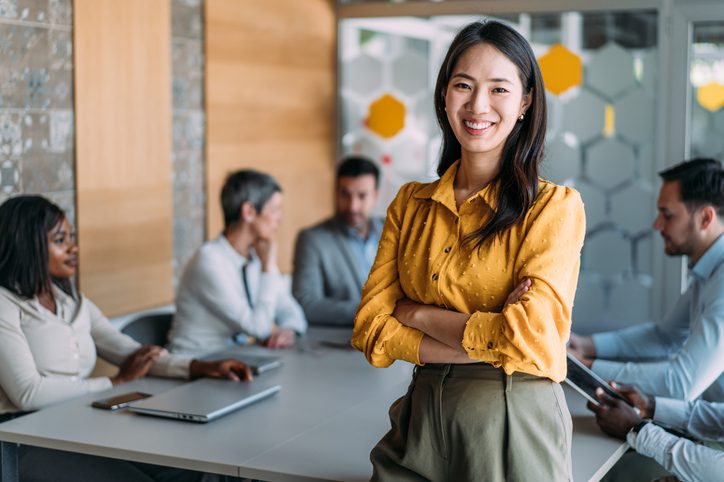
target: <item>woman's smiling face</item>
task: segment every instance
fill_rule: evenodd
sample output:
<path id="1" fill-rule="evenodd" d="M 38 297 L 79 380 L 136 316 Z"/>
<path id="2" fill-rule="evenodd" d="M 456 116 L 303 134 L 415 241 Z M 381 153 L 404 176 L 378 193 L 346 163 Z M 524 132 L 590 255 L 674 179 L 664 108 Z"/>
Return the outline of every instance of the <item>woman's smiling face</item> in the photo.
<path id="1" fill-rule="evenodd" d="M 48 232 L 48 270 L 51 277 L 64 279 L 72 277 L 76 274 L 77 268 L 77 254 L 78 250 L 73 238 L 72 228 L 67 219 L 64 219 Z"/>
<path id="2" fill-rule="evenodd" d="M 490 157 L 499 160 L 506 140 L 515 126 L 518 118 L 530 104 L 531 94 L 525 95 L 517 67 L 504 54 L 494 47 L 485 43 L 479 43 L 471 47 L 460 56 L 454 68 L 445 93 L 445 108 L 448 120 L 456 137 L 460 143 L 463 157 L 478 156 Z"/>

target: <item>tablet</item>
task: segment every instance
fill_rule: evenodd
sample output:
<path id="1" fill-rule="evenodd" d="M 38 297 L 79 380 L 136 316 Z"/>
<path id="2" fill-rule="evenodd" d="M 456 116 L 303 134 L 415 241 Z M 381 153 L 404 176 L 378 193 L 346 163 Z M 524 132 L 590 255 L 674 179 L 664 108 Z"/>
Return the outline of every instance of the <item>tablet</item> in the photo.
<path id="1" fill-rule="evenodd" d="M 567 352 L 567 376 L 565 381 L 572 387 L 587 399 L 597 405 L 601 405 L 595 393 L 597 388 L 601 388 L 605 393 L 614 398 L 620 399 L 633 407 L 633 403 L 624 396 L 612 389 L 605 381 L 584 365 L 576 358 L 571 354 Z"/>
<path id="2" fill-rule="evenodd" d="M 206 361 L 220 361 L 226 359 L 236 359 L 246 364 L 252 371 L 255 376 L 259 375 L 282 366 L 282 362 L 278 357 L 261 354 L 252 354 L 237 350 L 231 350 L 213 353 L 202 358 Z"/>

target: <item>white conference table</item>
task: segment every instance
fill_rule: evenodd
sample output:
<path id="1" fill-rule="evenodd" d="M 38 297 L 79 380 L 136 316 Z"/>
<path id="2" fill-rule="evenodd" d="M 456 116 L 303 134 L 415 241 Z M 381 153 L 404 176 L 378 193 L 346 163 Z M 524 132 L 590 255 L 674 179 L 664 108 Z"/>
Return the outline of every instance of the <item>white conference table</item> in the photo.
<path id="1" fill-rule="evenodd" d="M 368 365 L 359 352 L 322 345 L 321 340 L 343 342 L 349 334 L 348 330 L 314 328 L 294 349 L 273 352 L 284 362 L 283 368 L 261 375 L 263 379 L 281 384 L 281 393 L 208 424 L 202 424 L 144 416 L 125 411 L 112 412 L 91 408 L 91 401 L 134 390 L 157 393 L 183 382 L 178 380 L 150 378 L 135 381 L 104 392 L 77 398 L 20 418 L 0 424 L 0 439 L 3 443 L 3 475 L 11 482 L 17 444 L 21 444 L 269 481 L 365 481 L 371 476 L 370 450 L 389 428 L 388 406 L 405 392 L 410 379 L 411 365 L 399 362 L 386 369 L 376 369 Z M 582 397 L 568 388 L 566 396 L 573 418 L 574 433 L 572 451 L 574 481 L 599 480 L 627 449 L 627 444 L 603 435 L 598 428 Z M 248 347 L 251 352 L 268 353 L 262 347 Z"/>

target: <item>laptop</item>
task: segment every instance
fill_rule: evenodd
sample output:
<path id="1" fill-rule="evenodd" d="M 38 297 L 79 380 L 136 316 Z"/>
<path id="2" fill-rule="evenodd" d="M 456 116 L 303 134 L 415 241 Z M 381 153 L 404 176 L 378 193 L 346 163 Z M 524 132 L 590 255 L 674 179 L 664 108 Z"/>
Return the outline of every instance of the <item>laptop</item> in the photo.
<path id="1" fill-rule="evenodd" d="M 277 368 L 281 367 L 282 363 L 278 357 L 256 354 L 245 353 L 240 351 L 230 350 L 231 351 L 218 352 L 203 357 L 202 359 L 206 361 L 217 361 L 227 359 L 235 359 L 244 363 L 249 366 L 254 376 L 256 376 Z"/>
<path id="2" fill-rule="evenodd" d="M 129 409 L 134 412 L 142 414 L 188 421 L 206 423 L 234 411 L 271 396 L 280 391 L 281 386 L 256 380 L 249 382 L 236 382 L 225 380 L 201 378 L 131 404 Z"/>
<path id="3" fill-rule="evenodd" d="M 595 393 L 597 388 L 601 388 L 605 393 L 614 398 L 622 400 L 633 407 L 633 403 L 629 399 L 612 389 L 609 384 L 584 365 L 576 358 L 571 354 L 567 352 L 567 372 L 566 383 L 577 391 L 587 399 L 597 405 L 601 405 Z"/>

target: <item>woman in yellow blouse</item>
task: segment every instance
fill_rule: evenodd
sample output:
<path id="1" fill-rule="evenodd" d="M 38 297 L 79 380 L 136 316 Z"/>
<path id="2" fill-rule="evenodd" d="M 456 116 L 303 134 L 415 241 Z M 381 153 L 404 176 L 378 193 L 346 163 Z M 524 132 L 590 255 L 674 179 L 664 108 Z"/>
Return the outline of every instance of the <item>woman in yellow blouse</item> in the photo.
<path id="1" fill-rule="evenodd" d="M 546 126 L 545 94 L 540 71 L 528 42 L 511 28 L 494 21 L 469 24 L 454 38 L 439 73 L 434 97 L 438 121 L 443 131 L 443 148 L 438 168 L 439 180 L 430 184 L 412 183 L 403 186 L 389 208 L 375 263 L 370 273 L 356 317 L 352 343 L 376 367 L 387 367 L 397 359 L 416 364 L 409 391 L 390 408 L 391 429 L 372 451 L 373 480 L 482 480 L 487 481 L 570 480 L 571 420 L 559 382 L 565 378 L 567 342 L 585 227 L 583 206 L 578 192 L 538 179 L 538 167 L 543 155 Z"/>

